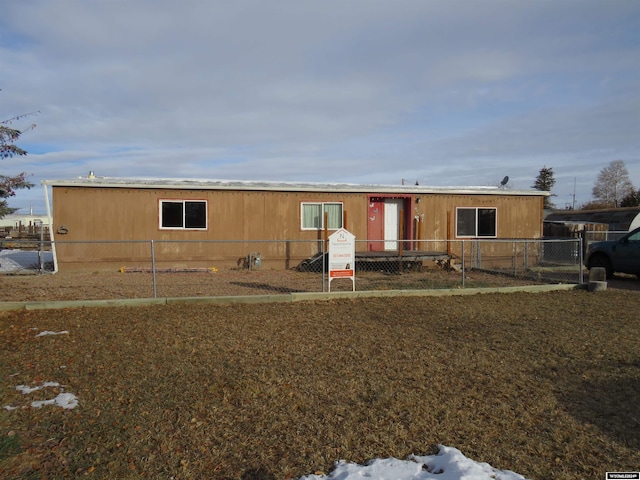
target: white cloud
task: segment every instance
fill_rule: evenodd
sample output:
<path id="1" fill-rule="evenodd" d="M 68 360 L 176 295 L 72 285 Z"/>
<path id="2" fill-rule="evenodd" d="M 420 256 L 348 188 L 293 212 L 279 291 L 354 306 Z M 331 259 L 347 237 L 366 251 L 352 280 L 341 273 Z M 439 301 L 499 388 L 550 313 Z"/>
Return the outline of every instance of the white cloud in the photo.
<path id="1" fill-rule="evenodd" d="M 506 2 L 499 0 L 445 2 L 356 0 L 344 3 L 283 1 L 129 1 L 34 0 L 6 4 L 0 23 L 0 68 L 3 73 L 0 101 L 3 117 L 39 109 L 37 130 L 24 135 L 22 145 L 33 155 L 0 165 L 3 171 L 32 171 L 34 180 L 82 175 L 93 169 L 99 174 L 220 177 L 347 181 L 399 182 L 402 176 L 446 184 L 490 183 L 505 170 L 527 188 L 545 163 L 564 177 L 580 176 L 585 202 L 599 170 L 615 159 L 625 159 L 636 186 L 640 186 L 636 163 L 640 162 L 637 86 L 640 75 L 637 29 L 640 7 L 634 0 L 567 2 Z M 558 182 L 564 196 L 574 186 Z M 479 175 L 474 165 L 488 166 Z"/>

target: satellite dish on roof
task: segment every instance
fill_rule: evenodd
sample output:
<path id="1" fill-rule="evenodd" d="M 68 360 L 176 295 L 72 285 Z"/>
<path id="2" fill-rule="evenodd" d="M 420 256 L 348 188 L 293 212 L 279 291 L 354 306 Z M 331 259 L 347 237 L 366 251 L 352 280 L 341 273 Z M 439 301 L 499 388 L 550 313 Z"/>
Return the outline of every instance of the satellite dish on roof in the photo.
<path id="1" fill-rule="evenodd" d="M 509 180 L 509 176 L 505 176 L 501 182 L 501 186 L 505 186 L 508 182 Z"/>

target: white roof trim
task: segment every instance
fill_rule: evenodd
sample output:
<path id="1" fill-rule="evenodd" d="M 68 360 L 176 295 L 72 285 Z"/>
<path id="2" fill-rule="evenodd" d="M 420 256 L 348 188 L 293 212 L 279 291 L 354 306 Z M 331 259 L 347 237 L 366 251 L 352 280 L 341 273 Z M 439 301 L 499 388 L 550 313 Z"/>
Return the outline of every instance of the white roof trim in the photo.
<path id="1" fill-rule="evenodd" d="M 228 180 L 172 179 L 99 177 L 79 177 L 71 179 L 44 180 L 40 183 L 45 186 L 62 187 L 75 187 L 169 189 L 231 190 L 252 191 L 272 191 L 339 192 L 381 194 L 476 194 L 549 196 L 549 192 L 534 190 L 513 190 L 490 186 L 480 186 L 458 187 L 451 186 L 435 187 L 416 185 L 391 185 L 369 184 L 296 182 L 272 181 Z"/>

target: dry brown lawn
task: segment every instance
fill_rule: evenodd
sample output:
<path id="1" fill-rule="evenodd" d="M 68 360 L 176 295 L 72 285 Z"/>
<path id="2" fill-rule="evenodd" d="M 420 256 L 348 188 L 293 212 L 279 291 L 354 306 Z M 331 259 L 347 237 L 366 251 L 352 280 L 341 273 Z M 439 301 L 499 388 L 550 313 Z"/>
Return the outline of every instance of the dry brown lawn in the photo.
<path id="1" fill-rule="evenodd" d="M 121 273 L 117 271 L 96 271 L 92 272 L 63 272 L 55 274 L 31 275 L 0 275 L 0 301 L 102 300 L 107 299 L 150 298 L 154 296 L 153 282 L 155 277 L 150 273 Z M 299 272 L 292 270 L 266 270 L 254 271 L 227 269 L 214 272 L 170 273 L 159 273 L 155 276 L 157 297 L 245 296 L 250 295 L 283 294 L 294 292 L 322 292 L 322 277 L 321 273 Z M 458 288 L 462 288 L 462 273 L 453 271 L 445 271 L 439 268 L 430 268 L 423 271 L 406 271 L 401 274 L 378 271 L 357 273 L 355 285 L 357 291 Z M 542 279 L 523 277 L 517 278 L 507 275 L 499 275 L 477 271 L 468 271 L 465 280 L 465 287 L 475 288 L 531 285 L 537 283 L 549 283 Z M 344 291 L 352 289 L 352 282 L 346 278 L 332 281 L 331 291 Z M 557 278 L 554 282 L 577 283 L 576 272 Z"/>
<path id="2" fill-rule="evenodd" d="M 595 293 L 577 290 L 539 294 L 516 293 L 450 297 L 377 298 L 279 304 L 229 305 L 179 305 L 4 312 L 0 314 L 0 406 L 17 406 L 17 410 L 0 410 L 0 478 L 286 479 L 320 471 L 329 472 L 337 459 L 363 463 L 369 459 L 433 453 L 436 444 L 454 446 L 471 458 L 520 473 L 530 479 L 599 479 L 608 471 L 637 471 L 640 463 L 640 292 L 611 290 Z M 46 388 L 24 396 L 14 388 L 20 384 L 35 386 L 54 381 L 78 397 L 79 406 L 69 411 L 55 406 L 32 408 L 30 402 L 54 397 L 61 389 Z M 47 330 L 69 334 L 36 337 L 36 333 Z"/>

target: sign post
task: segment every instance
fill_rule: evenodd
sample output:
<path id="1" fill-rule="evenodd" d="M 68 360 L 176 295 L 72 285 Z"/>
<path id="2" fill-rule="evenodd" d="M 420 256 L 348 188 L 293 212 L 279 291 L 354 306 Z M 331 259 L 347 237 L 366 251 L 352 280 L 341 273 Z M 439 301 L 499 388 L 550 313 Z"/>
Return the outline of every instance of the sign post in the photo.
<path id="1" fill-rule="evenodd" d="M 343 228 L 338 230 L 329 236 L 329 251 L 328 270 L 329 274 L 328 283 L 328 291 L 331 292 L 331 281 L 336 278 L 351 278 L 353 291 L 355 291 L 355 236 Z"/>

